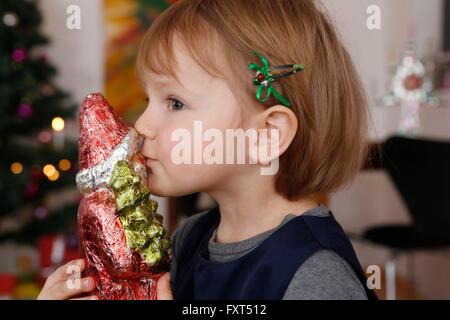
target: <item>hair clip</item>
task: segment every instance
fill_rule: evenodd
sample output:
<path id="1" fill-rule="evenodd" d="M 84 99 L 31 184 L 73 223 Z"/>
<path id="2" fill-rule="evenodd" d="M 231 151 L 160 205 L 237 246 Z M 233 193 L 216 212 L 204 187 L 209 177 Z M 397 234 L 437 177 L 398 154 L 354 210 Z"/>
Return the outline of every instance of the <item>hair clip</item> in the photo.
<path id="1" fill-rule="evenodd" d="M 251 70 L 256 70 L 256 75 L 253 80 L 253 84 L 258 87 L 256 94 L 256 98 L 262 103 L 266 102 L 272 94 L 284 105 L 288 107 L 291 107 L 291 102 L 282 96 L 271 84 L 281 78 L 287 77 L 304 70 L 304 64 L 289 64 L 270 67 L 266 58 L 262 55 L 255 51 L 251 52 L 262 60 L 262 66 L 260 66 L 255 63 L 250 63 L 248 67 Z M 290 71 L 286 73 L 281 74 L 273 75 L 272 70 L 282 70 L 284 69 L 289 69 Z M 265 87 L 267 90 L 267 94 L 263 99 L 261 96 Z"/>

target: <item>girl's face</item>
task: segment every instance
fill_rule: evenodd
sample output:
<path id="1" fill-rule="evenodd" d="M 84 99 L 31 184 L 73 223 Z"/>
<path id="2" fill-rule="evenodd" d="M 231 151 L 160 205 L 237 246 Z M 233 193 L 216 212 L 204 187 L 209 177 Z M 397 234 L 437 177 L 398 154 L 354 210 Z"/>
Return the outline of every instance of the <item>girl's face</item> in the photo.
<path id="1" fill-rule="evenodd" d="M 207 192 L 225 185 L 231 179 L 242 169 L 242 165 L 206 164 L 203 156 L 200 163 L 194 163 L 194 152 L 198 152 L 202 155 L 203 148 L 212 142 L 205 142 L 201 135 L 207 130 L 212 128 L 220 130 L 225 146 L 225 129 L 243 128 L 245 125 L 237 102 L 225 80 L 213 77 L 198 65 L 189 55 L 178 40 L 174 37 L 174 51 L 177 63 L 177 75 L 182 83 L 177 83 L 175 79 L 147 72 L 145 76 L 146 90 L 149 100 L 147 108 L 137 121 L 135 125 L 137 131 L 145 138 L 140 152 L 147 158 L 148 174 L 148 181 L 152 194 L 159 196 L 179 196 L 201 191 Z M 191 163 L 178 164 L 172 153 L 173 149 L 182 141 L 171 138 L 174 132 L 183 132 L 185 137 L 184 141 L 190 142 Z M 194 138 L 201 142 L 197 146 Z M 198 131 L 194 132 L 194 122 Z M 202 127 L 200 133 L 198 129 L 200 123 Z"/>

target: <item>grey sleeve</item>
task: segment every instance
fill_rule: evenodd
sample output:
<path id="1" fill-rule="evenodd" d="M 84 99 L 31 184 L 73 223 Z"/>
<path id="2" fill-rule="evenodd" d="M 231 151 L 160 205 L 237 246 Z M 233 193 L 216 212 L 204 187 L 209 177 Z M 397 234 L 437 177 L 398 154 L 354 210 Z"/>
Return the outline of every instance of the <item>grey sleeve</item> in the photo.
<path id="1" fill-rule="evenodd" d="M 208 211 L 204 212 L 198 213 L 188 218 L 176 229 L 171 238 L 172 252 L 173 260 L 171 265 L 170 274 L 170 281 L 173 289 L 173 283 L 177 270 L 177 256 L 180 251 L 185 240 L 190 231 L 197 220 L 200 217 Z"/>
<path id="2" fill-rule="evenodd" d="M 357 277 L 351 266 L 334 252 L 327 250 L 322 250 L 317 252 L 306 260 L 298 269 L 292 279 L 283 297 L 283 300 L 367 300 L 367 296 L 364 288 Z"/>

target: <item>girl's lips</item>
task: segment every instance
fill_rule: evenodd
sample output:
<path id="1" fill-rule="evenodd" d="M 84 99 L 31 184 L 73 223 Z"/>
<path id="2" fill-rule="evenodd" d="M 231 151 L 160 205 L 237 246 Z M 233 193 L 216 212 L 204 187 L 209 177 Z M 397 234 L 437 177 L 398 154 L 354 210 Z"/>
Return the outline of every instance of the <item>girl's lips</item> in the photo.
<path id="1" fill-rule="evenodd" d="M 149 166 L 156 162 L 157 161 L 156 159 L 148 158 L 146 160 L 146 165 Z"/>

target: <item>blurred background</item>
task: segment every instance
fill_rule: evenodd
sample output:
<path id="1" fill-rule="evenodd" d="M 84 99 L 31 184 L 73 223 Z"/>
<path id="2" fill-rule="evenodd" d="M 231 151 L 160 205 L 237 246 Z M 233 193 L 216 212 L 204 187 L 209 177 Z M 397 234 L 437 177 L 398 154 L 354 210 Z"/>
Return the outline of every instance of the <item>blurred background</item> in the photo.
<path id="1" fill-rule="evenodd" d="M 47 276 L 59 265 L 78 256 L 76 217 L 79 195 L 74 181 L 77 170 L 78 107 L 88 92 L 101 91 L 121 115 L 132 124 L 145 106 L 144 96 L 135 78 L 134 65 L 140 39 L 153 20 L 176 0 L 1 0 L 0 8 L 0 299 L 35 299 Z M 352 184 L 337 193 L 320 196 L 320 201 L 328 205 L 351 238 L 364 267 L 377 266 L 381 269 L 381 288 L 377 291 L 382 299 L 450 299 L 450 186 L 450 0 L 344 0 L 322 0 L 333 19 L 359 71 L 369 99 L 371 117 L 370 154 L 365 166 Z M 164 215 L 166 227 L 172 232 L 188 216 L 213 206 L 215 202 L 203 193 L 177 198 L 157 198 L 160 213 Z"/>

